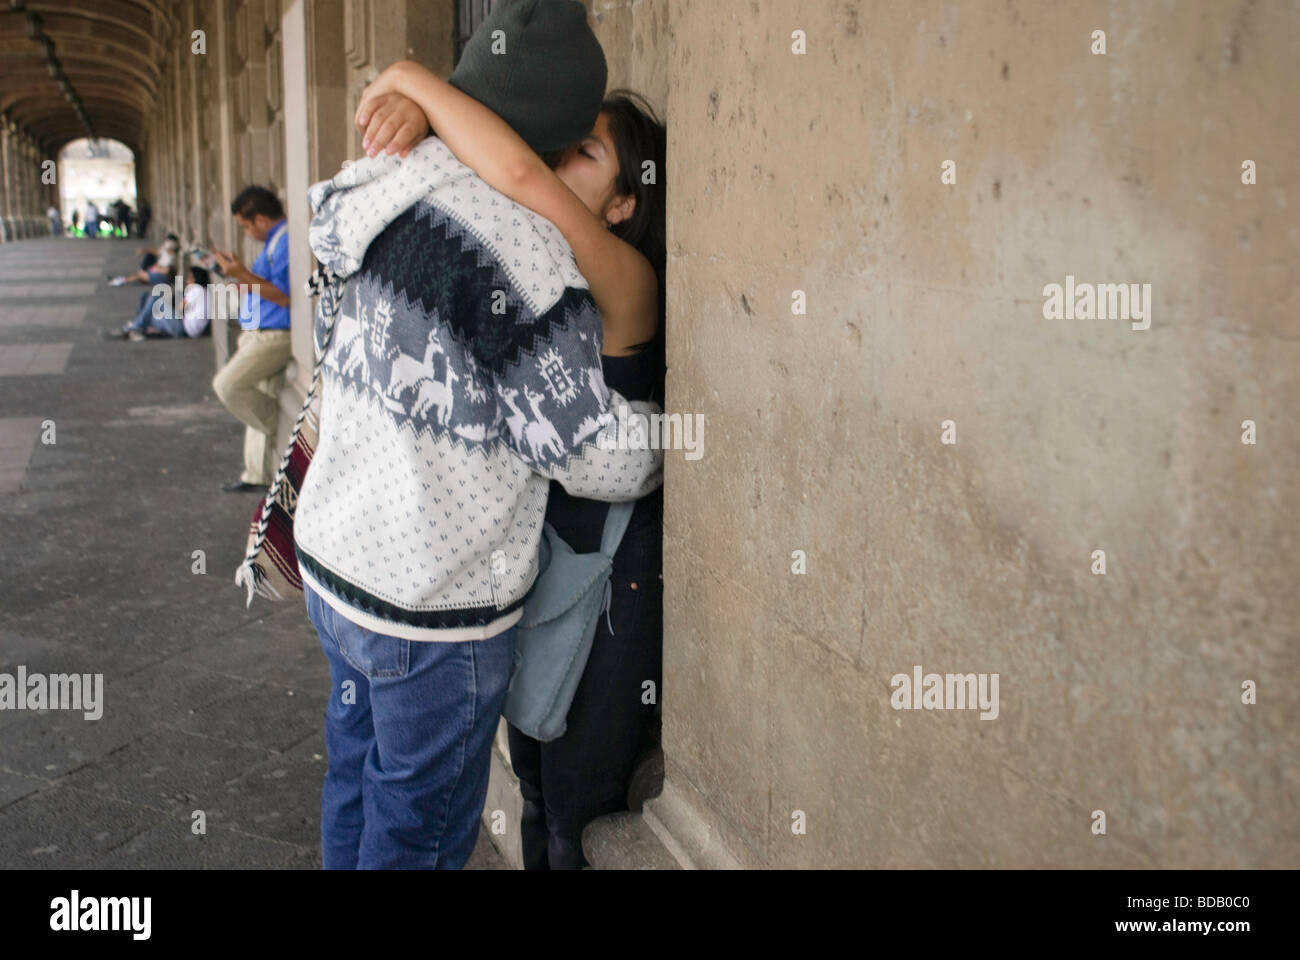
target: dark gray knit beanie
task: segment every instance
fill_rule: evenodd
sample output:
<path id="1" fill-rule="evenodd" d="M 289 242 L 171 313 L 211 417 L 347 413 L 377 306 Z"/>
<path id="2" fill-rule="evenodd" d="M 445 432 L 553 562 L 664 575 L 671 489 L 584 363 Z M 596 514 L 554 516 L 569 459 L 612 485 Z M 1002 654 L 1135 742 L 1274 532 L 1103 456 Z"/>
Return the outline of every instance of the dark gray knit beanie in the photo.
<path id="1" fill-rule="evenodd" d="M 603 100 L 607 78 L 607 66 L 603 51 L 587 22 L 587 10 L 579 0 L 513 0 L 498 6 L 483 22 L 468 41 L 448 82 L 499 114 L 537 153 L 555 151 L 577 142 L 592 131 Z M 503 31 L 504 53 L 493 53 L 493 32 Z"/>

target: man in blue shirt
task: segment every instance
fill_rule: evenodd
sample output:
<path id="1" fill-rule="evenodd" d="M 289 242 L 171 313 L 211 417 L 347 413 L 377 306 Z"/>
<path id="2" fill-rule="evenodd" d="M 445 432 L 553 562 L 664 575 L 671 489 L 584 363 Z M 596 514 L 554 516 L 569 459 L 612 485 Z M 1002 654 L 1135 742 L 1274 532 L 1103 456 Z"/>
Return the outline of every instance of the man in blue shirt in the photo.
<path id="1" fill-rule="evenodd" d="M 228 280 L 247 288 L 241 293 L 240 316 L 241 332 L 236 351 L 213 379 L 213 389 L 231 413 L 246 425 L 243 471 L 239 480 L 222 486 L 227 492 L 264 491 L 274 477 L 280 451 L 276 443 L 279 407 L 278 394 L 291 353 L 289 306 L 289 263 L 287 223 L 279 198 L 262 186 L 248 186 L 232 202 L 231 211 L 246 236 L 265 244 L 250 271 L 231 253 L 214 251 L 218 265 Z"/>

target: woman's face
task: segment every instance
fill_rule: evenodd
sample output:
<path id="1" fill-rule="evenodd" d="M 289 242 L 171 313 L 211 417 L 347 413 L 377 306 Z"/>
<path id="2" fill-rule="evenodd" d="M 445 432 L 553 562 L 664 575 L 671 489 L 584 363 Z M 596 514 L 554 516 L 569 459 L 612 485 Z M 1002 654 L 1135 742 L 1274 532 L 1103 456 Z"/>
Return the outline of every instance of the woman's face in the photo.
<path id="1" fill-rule="evenodd" d="M 615 181 L 619 171 L 618 159 L 610 133 L 607 116 L 603 112 L 598 115 L 594 128 L 583 141 L 567 150 L 554 172 L 584 203 L 593 213 L 610 223 L 617 223 L 629 216 L 631 210 L 625 210 L 626 204 L 614 204 Z"/>

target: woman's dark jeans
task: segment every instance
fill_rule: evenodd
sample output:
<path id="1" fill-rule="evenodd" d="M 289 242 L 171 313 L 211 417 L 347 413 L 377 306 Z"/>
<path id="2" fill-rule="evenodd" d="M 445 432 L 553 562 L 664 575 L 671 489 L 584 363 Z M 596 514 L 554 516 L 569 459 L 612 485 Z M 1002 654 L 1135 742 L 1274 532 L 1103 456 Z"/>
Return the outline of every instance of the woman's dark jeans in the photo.
<path id="1" fill-rule="evenodd" d="M 604 814 L 626 809 L 626 793 L 634 764 L 643 753 L 657 744 L 656 718 L 662 683 L 662 523 L 652 514 L 652 522 L 628 530 L 615 556 L 609 624 L 602 611 L 586 668 L 569 712 L 564 736 L 543 744 L 510 725 L 508 732 L 512 767 L 519 780 L 524 803 L 520 835 L 525 869 L 579 869 L 588 865 L 581 850 L 581 832 L 588 822 Z"/>

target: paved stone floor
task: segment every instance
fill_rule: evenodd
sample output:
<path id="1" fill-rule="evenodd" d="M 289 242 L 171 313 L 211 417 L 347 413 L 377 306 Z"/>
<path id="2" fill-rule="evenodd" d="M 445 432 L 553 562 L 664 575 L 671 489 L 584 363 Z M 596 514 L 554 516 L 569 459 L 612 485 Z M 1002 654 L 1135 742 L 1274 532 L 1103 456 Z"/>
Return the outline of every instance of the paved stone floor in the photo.
<path id="1" fill-rule="evenodd" d="M 70 711 L 0 710 L 0 868 L 319 868 L 319 791 L 325 767 L 322 716 L 329 683 L 326 662 L 301 601 L 272 604 L 256 598 L 249 610 L 233 581 L 257 495 L 221 492 L 240 470 L 243 427 L 227 414 L 210 388 L 215 358 L 212 339 L 132 342 L 102 340 L 99 329 L 130 319 L 143 287 L 108 288 L 104 276 L 134 268 L 136 241 L 47 238 L 0 245 L 0 632 L 0 674 L 103 674 L 103 716 L 95 720 Z M 471 868 L 507 868 L 485 833 L 481 832 Z M 193 814 L 201 809 L 206 817 L 206 835 L 192 832 Z M 207 573 L 195 573 L 195 551 L 203 551 Z"/>

